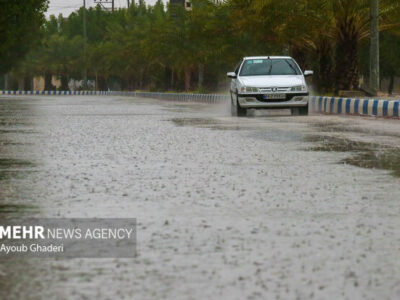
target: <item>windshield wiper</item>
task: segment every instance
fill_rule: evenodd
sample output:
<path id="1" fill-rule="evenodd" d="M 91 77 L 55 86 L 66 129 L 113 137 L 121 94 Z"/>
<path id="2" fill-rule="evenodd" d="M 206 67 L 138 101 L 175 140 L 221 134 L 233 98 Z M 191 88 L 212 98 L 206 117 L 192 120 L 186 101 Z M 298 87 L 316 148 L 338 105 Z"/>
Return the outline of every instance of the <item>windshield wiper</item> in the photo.
<path id="1" fill-rule="evenodd" d="M 268 75 L 271 75 L 273 64 L 272 60 L 271 63 L 271 65 L 268 72 Z"/>

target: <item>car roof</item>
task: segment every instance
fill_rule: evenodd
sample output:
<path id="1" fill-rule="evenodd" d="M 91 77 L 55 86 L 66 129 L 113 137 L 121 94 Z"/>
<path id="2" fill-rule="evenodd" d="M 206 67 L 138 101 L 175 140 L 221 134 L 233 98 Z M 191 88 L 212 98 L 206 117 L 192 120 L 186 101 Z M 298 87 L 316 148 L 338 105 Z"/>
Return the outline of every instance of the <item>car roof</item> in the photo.
<path id="1" fill-rule="evenodd" d="M 254 59 L 292 59 L 292 57 L 288 56 L 252 56 L 248 57 L 244 57 L 243 59 L 245 60 Z"/>

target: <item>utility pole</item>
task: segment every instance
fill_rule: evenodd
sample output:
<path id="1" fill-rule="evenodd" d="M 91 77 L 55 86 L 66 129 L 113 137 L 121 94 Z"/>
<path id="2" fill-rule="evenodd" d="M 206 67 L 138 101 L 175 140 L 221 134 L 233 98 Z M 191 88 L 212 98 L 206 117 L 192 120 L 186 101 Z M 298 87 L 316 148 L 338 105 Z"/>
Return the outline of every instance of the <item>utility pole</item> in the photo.
<path id="1" fill-rule="evenodd" d="M 115 6 L 115 0 L 94 0 L 93 2 L 98 5 L 99 5 L 105 10 L 110 11 L 110 7 L 107 5 L 111 5 L 111 11 L 114 12 Z M 130 1 L 128 0 L 128 4 L 129 4 Z M 106 5 L 108 6 L 105 6 Z"/>
<path id="2" fill-rule="evenodd" d="M 85 89 L 87 86 L 87 39 L 86 20 L 86 0 L 83 0 L 83 28 L 84 46 L 84 84 L 83 82 Z"/>
<path id="3" fill-rule="evenodd" d="M 370 60 L 370 89 L 374 96 L 377 96 L 380 86 L 380 78 L 379 61 L 380 61 L 379 44 L 379 0 L 371 0 L 371 37 Z"/>
<path id="4" fill-rule="evenodd" d="M 128 10 L 130 6 L 130 1 L 128 0 L 127 1 L 127 6 Z"/>

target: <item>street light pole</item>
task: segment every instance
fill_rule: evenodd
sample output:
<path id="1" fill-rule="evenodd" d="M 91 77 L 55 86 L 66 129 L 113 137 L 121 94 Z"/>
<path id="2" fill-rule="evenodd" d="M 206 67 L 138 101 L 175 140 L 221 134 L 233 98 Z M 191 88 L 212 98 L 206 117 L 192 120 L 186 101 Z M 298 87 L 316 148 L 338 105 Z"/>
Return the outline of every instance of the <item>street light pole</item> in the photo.
<path id="1" fill-rule="evenodd" d="M 375 97 L 378 93 L 380 85 L 380 81 L 379 76 L 380 78 L 379 62 L 380 58 L 379 49 L 379 5 L 378 0 L 371 0 L 371 37 L 370 60 L 370 89 Z"/>
<path id="2" fill-rule="evenodd" d="M 86 19 L 86 0 L 83 0 L 83 28 L 84 46 L 84 84 L 83 82 L 85 89 L 87 86 L 87 38 Z"/>

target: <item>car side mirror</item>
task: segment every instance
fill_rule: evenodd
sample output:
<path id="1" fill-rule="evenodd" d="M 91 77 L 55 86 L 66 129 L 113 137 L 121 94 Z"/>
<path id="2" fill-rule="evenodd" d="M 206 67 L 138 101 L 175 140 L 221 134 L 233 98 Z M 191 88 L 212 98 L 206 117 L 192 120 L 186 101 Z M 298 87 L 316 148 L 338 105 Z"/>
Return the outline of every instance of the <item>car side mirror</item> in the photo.
<path id="1" fill-rule="evenodd" d="M 306 77 L 314 75 L 314 72 L 311 70 L 307 70 L 305 71 L 304 72 L 304 76 Z"/>
<path id="2" fill-rule="evenodd" d="M 236 79 L 237 77 L 236 73 L 234 72 L 228 72 L 227 75 L 229 78 Z"/>

